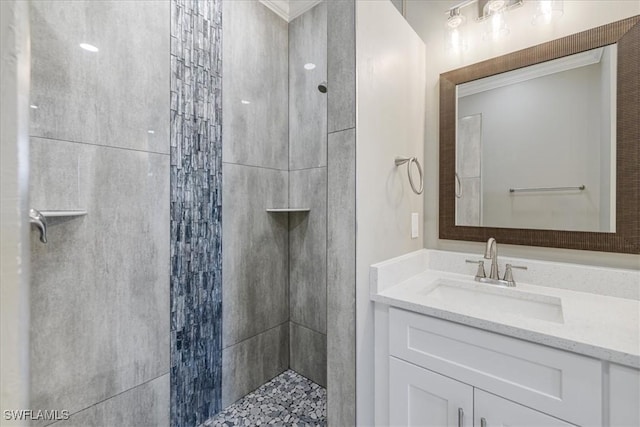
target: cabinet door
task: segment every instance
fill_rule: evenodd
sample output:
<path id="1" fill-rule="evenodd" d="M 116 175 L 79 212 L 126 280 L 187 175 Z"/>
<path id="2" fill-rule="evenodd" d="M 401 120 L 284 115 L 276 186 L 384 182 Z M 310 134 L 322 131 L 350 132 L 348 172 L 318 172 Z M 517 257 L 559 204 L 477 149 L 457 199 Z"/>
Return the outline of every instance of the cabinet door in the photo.
<path id="1" fill-rule="evenodd" d="M 472 427 L 473 419 L 473 388 L 467 385 L 395 358 L 390 356 L 390 399 L 390 422 L 392 426 Z"/>
<path id="2" fill-rule="evenodd" d="M 609 370 L 610 386 L 609 405 L 610 403 L 609 425 L 613 427 L 627 427 L 640 426 L 640 370 L 618 365 L 611 364 Z"/>
<path id="3" fill-rule="evenodd" d="M 569 427 L 574 425 L 502 398 L 475 388 L 474 393 L 475 408 L 474 406 L 474 426 L 479 427 L 542 427 Z"/>

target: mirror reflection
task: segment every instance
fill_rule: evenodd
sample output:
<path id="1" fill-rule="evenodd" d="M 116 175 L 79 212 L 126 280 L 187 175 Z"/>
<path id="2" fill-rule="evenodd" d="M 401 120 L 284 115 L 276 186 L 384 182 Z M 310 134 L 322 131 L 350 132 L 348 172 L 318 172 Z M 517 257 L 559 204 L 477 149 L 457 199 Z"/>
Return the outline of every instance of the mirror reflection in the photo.
<path id="1" fill-rule="evenodd" d="M 615 232 L 616 88 L 616 44 L 457 85 L 456 176 L 456 226 L 472 226 L 604 232 Z"/>

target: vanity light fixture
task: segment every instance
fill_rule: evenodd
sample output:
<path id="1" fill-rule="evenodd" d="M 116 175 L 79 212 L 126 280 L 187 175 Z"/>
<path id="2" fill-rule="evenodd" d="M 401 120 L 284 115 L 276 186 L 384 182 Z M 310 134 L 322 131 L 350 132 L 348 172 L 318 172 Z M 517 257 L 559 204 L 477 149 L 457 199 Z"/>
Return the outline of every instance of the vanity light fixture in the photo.
<path id="1" fill-rule="evenodd" d="M 464 38 L 461 33 L 461 28 L 466 20 L 465 16 L 460 13 L 460 8 L 458 7 L 449 10 L 449 16 L 446 22 L 446 29 L 447 33 L 446 38 L 447 48 L 455 52 L 457 51 L 464 50 L 466 46 Z"/>
<path id="2" fill-rule="evenodd" d="M 563 0 L 538 0 L 536 7 L 536 11 L 532 21 L 533 25 L 542 25 L 550 23 L 553 20 L 558 18 L 562 16 L 564 12 L 564 7 Z"/>
<path id="3" fill-rule="evenodd" d="M 446 23 L 447 27 L 451 29 L 456 29 L 466 21 L 466 18 L 460 14 L 460 10 L 459 6 L 449 10 L 449 16 Z"/>
<path id="4" fill-rule="evenodd" d="M 523 5 L 525 0 L 465 0 L 446 10 L 446 45 L 449 50 L 457 51 L 465 48 L 468 44 L 463 35 L 461 28 L 466 20 L 462 10 L 475 3 L 477 9 L 476 14 L 465 13 L 467 17 L 474 16 L 473 20 L 484 23 L 483 38 L 487 40 L 496 40 L 509 34 L 509 28 L 507 24 L 507 12 Z M 535 3 L 535 13 L 532 21 L 533 25 L 546 24 L 564 14 L 563 0 L 526 0 Z"/>

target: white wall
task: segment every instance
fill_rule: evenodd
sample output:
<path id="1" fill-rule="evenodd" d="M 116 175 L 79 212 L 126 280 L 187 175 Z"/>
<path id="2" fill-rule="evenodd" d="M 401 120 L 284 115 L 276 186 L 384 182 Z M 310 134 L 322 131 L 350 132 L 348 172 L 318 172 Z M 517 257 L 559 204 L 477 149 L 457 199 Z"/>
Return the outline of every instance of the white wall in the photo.
<path id="1" fill-rule="evenodd" d="M 597 63 L 481 92 L 460 98 L 458 102 L 459 117 L 482 114 L 482 225 L 494 227 L 578 230 L 583 231 L 600 231 L 600 193 L 601 115 L 600 64 Z M 509 188 L 576 186 L 585 184 L 586 189 L 581 191 L 509 193 Z"/>
<path id="2" fill-rule="evenodd" d="M 474 42 L 469 50 L 456 54 L 446 51 L 444 44 L 445 11 L 460 2 L 456 0 L 438 1 L 407 0 L 405 17 L 426 43 L 428 65 L 426 79 L 426 107 L 427 111 L 425 145 L 425 232 L 424 247 L 481 253 L 484 245 L 480 242 L 467 242 L 440 240 L 438 236 L 438 177 L 439 161 L 438 157 L 439 141 L 439 91 L 438 80 L 441 73 L 532 46 L 632 16 L 640 14 L 640 2 L 633 0 L 565 0 L 564 5 L 564 14 L 557 22 L 544 26 L 532 26 L 531 21 L 535 8 L 535 1 L 525 2 L 523 6 L 508 13 L 508 23 L 512 31 L 504 41 L 484 42 L 481 37 L 482 25 L 475 23 L 471 17 L 467 21 L 468 34 Z M 515 257 L 524 257 L 617 267 L 640 269 L 640 256 L 633 255 L 507 245 L 500 245 L 500 252 Z M 476 10 L 471 6 L 463 10 L 464 15 Z"/>
<path id="3" fill-rule="evenodd" d="M 356 257 L 356 373 L 357 425 L 373 426 L 373 378 L 373 305 L 369 299 L 369 268 L 371 264 L 422 248 L 422 229 L 419 238 L 411 239 L 410 213 L 417 212 L 422 225 L 423 209 L 423 196 L 414 194 L 410 187 L 406 172 L 406 165 L 396 168 L 393 161 L 396 156 L 415 156 L 423 160 L 424 122 L 425 115 L 424 104 L 425 49 L 423 43 L 389 1 L 358 1 L 356 16 L 357 113 L 356 126 L 356 195 L 357 240 Z"/>
<path id="4" fill-rule="evenodd" d="M 28 136 L 30 61 L 28 2 L 9 0 L 0 2 L 0 44 L 1 60 L 0 95 L 1 109 L 0 176 L 0 267 L 0 417 L 2 425 L 22 425 L 27 423 L 5 421 L 4 410 L 28 409 L 29 405 L 29 248 L 27 211 L 28 195 Z"/>

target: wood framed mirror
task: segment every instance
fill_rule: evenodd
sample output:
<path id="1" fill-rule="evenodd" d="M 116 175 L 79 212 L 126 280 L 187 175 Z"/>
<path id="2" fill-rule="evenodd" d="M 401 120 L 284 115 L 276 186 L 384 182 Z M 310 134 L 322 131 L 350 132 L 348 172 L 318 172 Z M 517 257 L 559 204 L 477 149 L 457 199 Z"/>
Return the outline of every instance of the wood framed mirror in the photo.
<path id="1" fill-rule="evenodd" d="M 440 81 L 439 238 L 453 240 L 482 241 L 494 236 L 501 243 L 522 245 L 639 254 L 640 248 L 640 15 L 629 18 L 509 54 L 441 74 Z M 510 77 L 526 68 L 528 74 L 548 75 L 548 71 L 536 71 L 575 55 L 612 58 L 610 98 L 601 94 L 594 103 L 601 111 L 608 98 L 611 112 L 607 129 L 580 131 L 583 135 L 599 132 L 612 138 L 602 137 L 601 159 L 582 165 L 574 168 L 578 177 L 572 181 L 566 178 L 567 162 L 572 162 L 570 149 L 562 154 L 541 144 L 551 139 L 549 129 L 554 132 L 558 125 L 537 122 L 535 126 L 548 129 L 546 133 L 529 140 L 540 143 L 535 150 L 513 152 L 526 138 L 528 132 L 520 130 L 521 135 L 512 133 L 504 139 L 510 146 L 495 146 L 500 139 L 473 121 L 484 120 L 488 128 L 491 122 L 489 115 L 469 121 L 472 131 L 462 120 L 473 116 L 459 117 L 459 110 L 473 110 L 462 106 L 460 97 L 507 85 L 504 81 L 534 80 L 530 77 Z M 469 156 L 461 161 L 467 142 L 486 137 L 488 142 L 475 149 L 478 153 L 475 168 L 481 176 L 469 178 L 463 185 L 459 171 Z M 564 140 L 575 139 L 572 153 L 582 153 L 584 142 L 577 138 L 575 129 L 564 131 Z M 510 92 L 515 104 L 531 105 L 530 99 L 519 92 Z M 527 162 L 534 166 L 537 160 L 540 173 L 529 173 L 527 178 L 519 170 L 526 170 Z M 577 217 L 589 209 L 593 210 L 591 223 Z M 509 102 L 491 101 L 505 112 L 510 112 Z M 553 182 L 553 162 L 559 159 L 556 168 L 564 173 Z M 603 178 L 592 185 L 584 182 L 597 172 Z M 465 188 L 470 195 L 465 203 L 459 201 Z M 548 159 L 533 159 L 540 153 L 548 153 Z M 590 125 L 591 120 L 583 118 L 576 122 Z M 575 110 L 582 105 L 579 99 L 574 99 Z M 578 78 L 564 76 L 566 83 Z M 526 212 L 530 222 L 519 218 Z M 507 121 L 508 114 L 501 114 L 502 122 Z M 551 218 L 548 222 L 540 223 L 542 217 Z M 464 210 L 470 202 L 472 212 Z M 496 156 L 502 156 L 501 163 L 495 161 Z M 524 129 L 514 120 L 516 129 Z M 555 88 L 571 86 L 561 83 Z M 498 169 L 503 175 L 491 174 Z"/>

